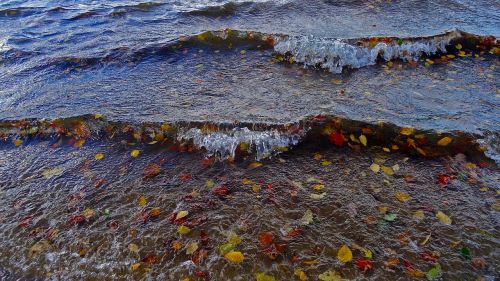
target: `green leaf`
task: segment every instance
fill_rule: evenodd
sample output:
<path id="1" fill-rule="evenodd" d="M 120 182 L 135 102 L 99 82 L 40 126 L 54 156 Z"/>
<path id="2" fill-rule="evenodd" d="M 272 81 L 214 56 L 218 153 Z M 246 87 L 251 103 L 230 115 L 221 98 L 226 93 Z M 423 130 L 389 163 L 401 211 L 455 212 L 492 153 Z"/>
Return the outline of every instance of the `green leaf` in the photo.
<path id="1" fill-rule="evenodd" d="M 429 280 L 433 280 L 437 278 L 437 277 L 441 272 L 441 268 L 439 264 L 436 264 L 434 267 L 429 270 L 426 274 L 427 279 Z"/>
<path id="2" fill-rule="evenodd" d="M 388 213 L 390 214 L 386 214 L 384 217 L 384 220 L 389 221 L 394 221 L 397 217 L 398 215 L 394 213 Z"/>
<path id="3" fill-rule="evenodd" d="M 234 245 L 230 243 L 226 243 L 219 246 L 219 252 L 222 256 L 223 255 L 234 250 L 235 250 L 235 245 Z"/>
<path id="4" fill-rule="evenodd" d="M 460 250 L 460 251 L 462 258 L 467 259 L 465 260 L 470 260 L 471 258 L 471 256 L 470 249 L 466 247 L 462 247 Z"/>

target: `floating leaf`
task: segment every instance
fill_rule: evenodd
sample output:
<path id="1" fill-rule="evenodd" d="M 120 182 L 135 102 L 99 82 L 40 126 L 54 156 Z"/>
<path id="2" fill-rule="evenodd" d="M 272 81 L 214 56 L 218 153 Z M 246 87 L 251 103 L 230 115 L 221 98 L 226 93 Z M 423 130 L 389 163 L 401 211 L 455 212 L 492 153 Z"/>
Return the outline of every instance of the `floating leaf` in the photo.
<path id="1" fill-rule="evenodd" d="M 441 272 L 441 268 L 439 264 L 436 264 L 434 267 L 429 270 L 426 274 L 426 276 L 428 280 L 432 280 L 436 279 Z"/>
<path id="2" fill-rule="evenodd" d="M 439 220 L 442 223 L 446 225 L 451 225 L 452 223 L 451 217 L 450 219 L 445 213 L 444 213 L 440 211 L 439 210 L 436 214 L 436 216 Z"/>
<path id="3" fill-rule="evenodd" d="M 335 271 L 333 271 L 329 270 L 331 271 L 326 271 L 319 275 L 318 278 L 319 280 L 324 281 L 343 281 L 342 277 Z"/>
<path id="4" fill-rule="evenodd" d="M 45 178 L 49 179 L 54 177 L 59 176 L 63 173 L 63 170 L 60 168 L 54 168 L 52 169 L 47 169 L 42 172 L 42 174 Z"/>
<path id="5" fill-rule="evenodd" d="M 314 186 L 313 184 L 313 189 L 316 190 L 322 190 L 324 188 L 324 184 L 315 184 Z"/>
<path id="6" fill-rule="evenodd" d="M 182 225 L 178 227 L 177 232 L 182 235 L 188 234 L 191 230 L 189 227 Z"/>
<path id="7" fill-rule="evenodd" d="M 344 245 L 338 250 L 337 255 L 337 259 L 342 262 L 345 263 L 346 263 L 352 260 L 352 253 L 350 249 L 347 245 Z"/>
<path id="8" fill-rule="evenodd" d="M 86 208 L 83 212 L 84 217 L 87 219 L 91 218 L 94 214 L 94 211 L 92 209 L 88 208 Z"/>
<path id="9" fill-rule="evenodd" d="M 470 249 L 466 247 L 462 247 L 460 250 L 460 253 L 462 257 L 463 258 L 467 260 L 470 260 L 471 258 L 471 254 Z"/>
<path id="10" fill-rule="evenodd" d="M 152 178 L 160 174 L 161 172 L 161 166 L 155 163 L 151 163 L 144 168 L 143 175 L 146 178 Z"/>
<path id="11" fill-rule="evenodd" d="M 372 259 L 373 255 L 372 251 L 368 249 L 364 249 L 364 256 L 367 258 Z"/>
<path id="12" fill-rule="evenodd" d="M 328 166 L 332 164 L 332 162 L 327 160 L 325 160 L 321 162 L 321 165 L 324 166 Z"/>
<path id="13" fill-rule="evenodd" d="M 259 235 L 258 240 L 259 240 L 261 247 L 267 247 L 272 243 L 274 238 L 272 232 L 265 232 L 260 234 Z"/>
<path id="14" fill-rule="evenodd" d="M 186 246 L 186 255 L 190 255 L 196 251 L 199 247 L 198 243 L 195 241 L 191 241 L 193 242 L 189 242 Z"/>
<path id="15" fill-rule="evenodd" d="M 255 273 L 255 277 L 256 281 L 275 281 L 275 278 L 273 276 L 262 273 Z"/>
<path id="16" fill-rule="evenodd" d="M 253 169 L 263 166 L 263 164 L 259 162 L 255 162 L 251 163 L 248 167 L 249 169 Z"/>
<path id="17" fill-rule="evenodd" d="M 375 163 L 373 163 L 370 167 L 370 168 L 374 173 L 378 173 L 380 170 L 380 165 L 379 165 Z"/>
<path id="18" fill-rule="evenodd" d="M 175 220 L 178 220 L 183 218 L 187 216 L 188 216 L 189 212 L 187 211 L 179 211 L 176 215 Z"/>
<path id="19" fill-rule="evenodd" d="M 310 224 L 313 220 L 313 214 L 311 210 L 309 209 L 307 210 L 306 210 L 302 218 L 301 219 L 301 223 L 302 225 L 306 225 Z"/>
<path id="20" fill-rule="evenodd" d="M 23 141 L 19 139 L 15 139 L 13 142 L 16 147 L 18 147 L 22 145 L 23 143 Z"/>
<path id="21" fill-rule="evenodd" d="M 446 146 L 450 144 L 452 142 L 452 138 L 448 137 L 444 137 L 440 139 L 437 143 L 437 145 L 442 146 Z"/>
<path id="22" fill-rule="evenodd" d="M 140 206 L 145 206 L 147 203 L 147 201 L 145 197 L 144 196 L 140 196 L 138 200 L 139 207 Z"/>
<path id="23" fill-rule="evenodd" d="M 408 193 L 404 192 L 397 192 L 396 191 L 395 196 L 400 202 L 404 203 L 410 200 L 411 198 L 411 197 Z"/>
<path id="24" fill-rule="evenodd" d="M 181 241 L 177 240 L 174 240 L 172 243 L 172 249 L 176 252 L 180 250 L 182 246 L 182 245 Z"/>
<path id="25" fill-rule="evenodd" d="M 136 150 L 132 150 L 130 154 L 133 158 L 134 156 L 134 158 L 139 156 L 140 152 L 140 150 L 134 149 Z"/>
<path id="26" fill-rule="evenodd" d="M 241 263 L 244 259 L 244 257 L 242 253 L 238 251 L 233 251 L 226 253 L 224 256 L 226 259 L 233 263 Z"/>
<path id="27" fill-rule="evenodd" d="M 299 268 L 294 270 L 294 275 L 298 277 L 299 280 L 304 281 L 308 280 L 308 278 L 305 272 Z"/>
<path id="28" fill-rule="evenodd" d="M 409 135 L 413 134 L 414 130 L 414 128 L 401 128 L 400 130 L 400 134 L 403 135 L 409 136 Z"/>
<path id="29" fill-rule="evenodd" d="M 381 166 L 381 169 L 385 174 L 390 175 L 394 175 L 394 171 L 391 167 Z"/>
<path id="30" fill-rule="evenodd" d="M 367 140 L 366 136 L 362 134 L 362 135 L 359 136 L 359 139 L 361 143 L 365 146 L 367 146 Z"/>
<path id="31" fill-rule="evenodd" d="M 388 214 L 387 214 L 384 216 L 384 220 L 388 221 L 392 221 L 391 222 L 395 220 L 396 220 L 396 219 L 398 215 L 394 213 L 390 213 Z"/>
<path id="32" fill-rule="evenodd" d="M 358 258 L 356 261 L 356 266 L 357 266 L 359 270 L 363 271 L 367 271 L 373 268 L 373 261 L 363 258 Z"/>
<path id="33" fill-rule="evenodd" d="M 104 159 L 104 154 L 100 153 L 97 153 L 95 156 L 95 160 L 99 160 L 97 161 Z"/>
<path id="34" fill-rule="evenodd" d="M 235 245 L 234 245 L 230 243 L 226 243 L 219 246 L 219 252 L 221 255 L 225 255 L 227 253 L 235 250 Z"/>
<path id="35" fill-rule="evenodd" d="M 215 184 L 213 180 L 210 179 L 206 181 L 206 187 L 209 188 L 213 188 Z"/>

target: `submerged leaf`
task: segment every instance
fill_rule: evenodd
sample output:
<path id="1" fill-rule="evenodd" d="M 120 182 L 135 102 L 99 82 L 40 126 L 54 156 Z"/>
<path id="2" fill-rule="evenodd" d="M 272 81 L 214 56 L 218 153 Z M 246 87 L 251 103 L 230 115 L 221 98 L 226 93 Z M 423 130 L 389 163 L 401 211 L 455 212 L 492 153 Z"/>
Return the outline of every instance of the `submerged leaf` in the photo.
<path id="1" fill-rule="evenodd" d="M 373 163 L 370 167 L 370 168 L 374 173 L 378 173 L 380 170 L 380 165 L 379 165 L 375 163 Z"/>
<path id="2" fill-rule="evenodd" d="M 262 273 L 255 273 L 255 277 L 256 281 L 275 281 L 275 278 L 273 276 Z"/>
<path id="3" fill-rule="evenodd" d="M 426 274 L 426 276 L 428 280 L 432 280 L 436 279 L 441 272 L 441 268 L 439 264 L 436 264 L 434 267 L 429 270 Z"/>
<path id="4" fill-rule="evenodd" d="M 191 242 L 189 242 L 186 246 L 186 254 L 189 255 L 195 252 L 199 247 L 198 243 L 195 241 Z"/>
<path id="5" fill-rule="evenodd" d="M 453 140 L 449 137 L 444 137 L 438 141 L 437 144 L 437 145 L 441 146 L 445 146 L 449 145 L 452 141 Z"/>
<path id="6" fill-rule="evenodd" d="M 192 230 L 189 227 L 182 225 L 178 227 L 177 232 L 182 235 L 187 234 Z"/>
<path id="7" fill-rule="evenodd" d="M 178 220 L 183 218 L 187 216 L 188 216 L 189 212 L 187 211 L 179 211 L 176 215 L 175 220 Z"/>
<path id="8" fill-rule="evenodd" d="M 134 158 L 139 156 L 140 152 L 140 150 L 139 150 L 135 149 L 137 150 L 132 150 L 130 154 L 133 158 L 134 156 Z"/>
<path id="9" fill-rule="evenodd" d="M 344 245 L 338 250 L 337 255 L 337 259 L 342 262 L 345 263 L 346 263 L 352 260 L 352 253 L 350 249 L 347 245 Z"/>
<path id="10" fill-rule="evenodd" d="M 363 135 L 360 135 L 359 139 L 361 143 L 365 146 L 367 146 L 367 140 L 366 136 L 362 134 Z"/>
<path id="11" fill-rule="evenodd" d="M 95 159 L 98 160 L 103 160 L 104 158 L 104 154 L 102 153 L 98 153 L 95 155 Z"/>
<path id="12" fill-rule="evenodd" d="M 410 200 L 411 198 L 411 197 L 408 193 L 404 192 L 397 192 L 396 191 L 395 196 L 400 202 L 404 203 Z"/>
<path id="13" fill-rule="evenodd" d="M 313 220 L 313 214 L 311 210 L 309 209 L 307 210 L 306 210 L 302 218 L 301 219 L 301 223 L 302 225 L 306 225 L 310 224 Z"/>
<path id="14" fill-rule="evenodd" d="M 241 263 L 244 259 L 244 257 L 242 253 L 238 251 L 233 251 L 226 253 L 224 256 L 226 259 L 233 263 Z"/>
<path id="15" fill-rule="evenodd" d="M 390 214 L 386 214 L 384 217 L 384 220 L 389 221 L 393 221 L 397 218 L 397 214 L 393 213 L 388 213 Z"/>
<path id="16" fill-rule="evenodd" d="M 326 271 L 324 272 L 318 276 L 318 279 L 322 281 L 343 281 L 342 277 L 335 271 Z"/>
<path id="17" fill-rule="evenodd" d="M 439 210 L 436 214 L 436 216 L 439 220 L 442 223 L 446 225 L 451 225 L 452 223 L 451 217 L 450 219 L 445 213 L 444 213 L 440 211 Z"/>

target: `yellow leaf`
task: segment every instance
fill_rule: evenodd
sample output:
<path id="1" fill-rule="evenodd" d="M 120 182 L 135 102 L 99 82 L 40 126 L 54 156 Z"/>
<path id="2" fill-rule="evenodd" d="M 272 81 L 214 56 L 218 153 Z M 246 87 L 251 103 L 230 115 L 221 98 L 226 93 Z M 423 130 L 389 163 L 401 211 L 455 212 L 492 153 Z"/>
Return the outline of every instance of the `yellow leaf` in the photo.
<path id="1" fill-rule="evenodd" d="M 186 245 L 186 255 L 189 255 L 195 252 L 199 247 L 197 242 L 195 241 L 191 242 Z"/>
<path id="2" fill-rule="evenodd" d="M 83 211 L 83 215 L 88 219 L 90 218 L 94 215 L 94 211 L 92 209 L 88 208 L 87 208 Z"/>
<path id="3" fill-rule="evenodd" d="M 45 178 L 49 179 L 54 177 L 62 175 L 63 171 L 61 168 L 55 168 L 51 169 L 47 169 L 42 172 L 42 174 Z"/>
<path id="4" fill-rule="evenodd" d="M 301 223 L 302 225 L 306 225 L 310 224 L 313 220 L 313 214 L 311 210 L 309 209 L 307 210 L 306 210 L 302 218 L 301 219 Z"/>
<path id="5" fill-rule="evenodd" d="M 361 143 L 365 146 L 367 146 L 367 140 L 366 136 L 362 134 L 362 135 L 359 136 L 359 139 Z"/>
<path id="6" fill-rule="evenodd" d="M 249 144 L 247 143 L 244 142 L 240 143 L 240 150 L 243 151 L 248 151 L 249 149 Z"/>
<path id="7" fill-rule="evenodd" d="M 262 273 L 255 273 L 255 277 L 256 281 L 275 281 L 275 278 L 273 276 Z"/>
<path id="8" fill-rule="evenodd" d="M 324 272 L 318 276 L 318 279 L 322 281 L 343 281 L 342 277 L 335 271 L 326 271 Z"/>
<path id="9" fill-rule="evenodd" d="M 439 220 L 442 223 L 446 225 L 451 225 L 452 223 L 451 217 L 450 219 L 445 213 L 444 213 L 440 211 L 438 211 L 436 215 L 436 216 Z"/>
<path id="10" fill-rule="evenodd" d="M 128 248 L 130 252 L 137 253 L 139 252 L 139 248 L 138 245 L 137 245 L 133 243 L 132 243 L 128 245 Z"/>
<path id="11" fill-rule="evenodd" d="M 462 46 L 459 42 L 456 46 L 455 44 L 455 48 L 458 50 L 461 50 L 462 48 Z"/>
<path id="12" fill-rule="evenodd" d="M 381 169 L 385 174 L 390 175 L 394 175 L 394 171 L 391 167 L 381 166 Z"/>
<path id="13" fill-rule="evenodd" d="M 192 230 L 189 227 L 182 225 L 178 227 L 177 232 L 182 235 L 187 234 Z"/>
<path id="14" fill-rule="evenodd" d="M 167 123 L 165 123 L 161 125 L 161 130 L 164 131 L 168 131 L 172 129 L 171 125 Z"/>
<path id="15" fill-rule="evenodd" d="M 97 160 L 101 160 L 104 159 L 104 154 L 100 153 L 97 153 L 95 156 L 96 161 Z"/>
<path id="16" fill-rule="evenodd" d="M 332 164 L 332 162 L 327 160 L 325 160 L 321 162 L 321 165 L 324 166 L 328 166 Z"/>
<path id="17" fill-rule="evenodd" d="M 324 188 L 324 184 L 315 184 L 314 186 L 313 184 L 313 189 L 316 190 L 322 190 Z"/>
<path id="18" fill-rule="evenodd" d="M 251 163 L 248 167 L 249 169 L 253 169 L 263 166 L 263 164 L 259 162 L 255 162 Z"/>
<path id="19" fill-rule="evenodd" d="M 227 235 L 228 241 L 230 244 L 237 245 L 241 243 L 241 239 L 238 235 L 238 234 L 232 231 L 230 231 Z"/>
<path id="20" fill-rule="evenodd" d="M 144 196 L 140 196 L 138 200 L 138 204 L 141 206 L 145 206 L 147 203 L 146 198 Z"/>
<path id="21" fill-rule="evenodd" d="M 414 130 L 414 128 L 401 128 L 400 130 L 400 134 L 403 135 L 409 136 L 409 135 L 413 134 Z"/>
<path id="22" fill-rule="evenodd" d="M 416 220 L 421 220 L 425 218 L 425 215 L 424 211 L 420 210 L 418 210 L 413 214 L 413 218 Z"/>
<path id="23" fill-rule="evenodd" d="M 238 251 L 233 251 L 226 253 L 224 256 L 226 259 L 233 263 L 241 263 L 244 259 L 244 257 L 242 253 Z"/>
<path id="24" fill-rule="evenodd" d="M 380 170 L 380 165 L 379 165 L 375 163 L 373 163 L 370 167 L 370 168 L 374 173 L 378 173 Z"/>
<path id="25" fill-rule="evenodd" d="M 209 179 L 209 180 L 206 181 L 206 187 L 209 188 L 213 188 L 215 184 L 214 181 Z"/>
<path id="26" fill-rule="evenodd" d="M 74 146 L 75 148 L 79 148 L 83 146 L 85 143 L 85 139 L 79 139 L 75 142 Z"/>
<path id="27" fill-rule="evenodd" d="M 139 150 L 135 149 L 137 150 L 132 150 L 130 154 L 133 158 L 134 156 L 134 158 L 139 156 L 140 152 L 140 150 Z"/>
<path id="28" fill-rule="evenodd" d="M 478 167 L 473 163 L 468 162 L 464 165 L 466 167 L 464 168 L 470 169 L 474 169 Z"/>
<path id="29" fill-rule="evenodd" d="M 252 187 L 252 191 L 256 193 L 260 192 L 261 190 L 261 186 L 257 184 L 253 184 Z"/>
<path id="30" fill-rule="evenodd" d="M 303 270 L 299 269 L 295 269 L 294 274 L 296 276 L 300 279 L 298 280 L 304 281 L 308 280 L 308 278 L 306 274 Z"/>
<path id="31" fill-rule="evenodd" d="M 441 146 L 445 146 L 449 145 L 452 141 L 453 140 L 449 137 L 444 137 L 438 141 L 437 144 L 437 145 Z"/>
<path id="32" fill-rule="evenodd" d="M 133 264 L 131 268 L 132 268 L 133 272 L 134 271 L 138 270 L 141 266 L 141 263 L 136 263 L 134 264 Z"/>
<path id="33" fill-rule="evenodd" d="M 179 211 L 176 215 L 175 221 L 176 220 L 178 220 L 183 218 L 187 216 L 190 213 L 187 211 Z"/>
<path id="34" fill-rule="evenodd" d="M 345 263 L 346 263 L 352 260 L 352 253 L 350 249 L 347 245 L 343 245 L 339 250 L 337 253 L 337 259 L 342 262 Z"/>
<path id="35" fill-rule="evenodd" d="M 19 139 L 15 139 L 13 142 L 16 147 L 18 147 L 22 145 L 23 143 L 23 141 Z"/>
<path id="36" fill-rule="evenodd" d="M 172 249 L 176 252 L 180 250 L 182 246 L 182 243 L 178 240 L 174 240 L 172 243 Z"/>
<path id="37" fill-rule="evenodd" d="M 404 203 L 410 200 L 411 198 L 411 197 L 408 193 L 404 192 L 397 192 L 396 191 L 395 196 L 400 202 Z"/>
<path id="38" fill-rule="evenodd" d="M 319 261 L 317 260 L 306 260 L 308 261 L 303 261 L 302 263 L 309 266 L 312 265 L 319 264 Z"/>
<path id="39" fill-rule="evenodd" d="M 371 250 L 367 249 L 365 249 L 364 252 L 364 256 L 369 259 L 371 259 L 373 256 L 373 254 Z"/>
<path id="40" fill-rule="evenodd" d="M 242 180 L 242 184 L 247 185 L 249 185 L 253 183 L 253 181 L 249 179 L 245 178 Z"/>
<path id="41" fill-rule="evenodd" d="M 383 151 L 386 152 L 390 152 L 390 149 L 386 147 L 383 147 Z"/>
<path id="42" fill-rule="evenodd" d="M 94 115 L 94 118 L 97 119 L 101 119 L 103 116 L 103 114 L 98 113 Z"/>
<path id="43" fill-rule="evenodd" d="M 429 240 L 431 236 L 431 233 L 429 233 L 424 240 L 420 242 L 420 246 L 421 244 L 422 246 L 426 244 Z"/>

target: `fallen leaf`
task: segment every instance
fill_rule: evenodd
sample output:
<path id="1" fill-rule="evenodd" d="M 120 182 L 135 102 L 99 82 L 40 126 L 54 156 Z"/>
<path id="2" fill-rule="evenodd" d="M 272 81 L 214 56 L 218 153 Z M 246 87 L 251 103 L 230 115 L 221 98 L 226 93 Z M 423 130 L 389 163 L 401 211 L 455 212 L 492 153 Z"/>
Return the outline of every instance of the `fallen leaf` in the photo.
<path id="1" fill-rule="evenodd" d="M 176 215 L 175 220 L 179 220 L 187 216 L 188 216 L 189 212 L 187 211 L 179 211 Z"/>
<path id="2" fill-rule="evenodd" d="M 396 191 L 395 196 L 400 202 L 404 203 L 410 200 L 411 198 L 411 197 L 408 193 L 404 192 L 397 192 Z"/>
<path id="3" fill-rule="evenodd" d="M 225 254 L 235 250 L 235 245 L 234 245 L 230 243 L 226 243 L 219 246 L 219 252 L 221 255 L 225 255 Z"/>
<path id="4" fill-rule="evenodd" d="M 182 235 L 188 234 L 191 230 L 189 227 L 182 225 L 178 227 L 177 232 Z"/>
<path id="5" fill-rule="evenodd" d="M 394 171 L 391 167 L 381 166 L 381 169 L 385 174 L 390 175 L 394 175 Z"/>
<path id="6" fill-rule="evenodd" d="M 400 134 L 403 135 L 409 136 L 409 135 L 413 134 L 414 130 L 414 128 L 401 128 L 400 130 Z"/>
<path id="7" fill-rule="evenodd" d="M 365 146 L 367 146 L 367 140 L 366 136 L 362 134 L 362 135 L 359 136 L 359 139 L 361 143 Z"/>
<path id="8" fill-rule="evenodd" d="M 314 193 L 310 195 L 310 198 L 314 199 L 318 200 L 316 199 L 321 199 L 325 197 L 326 195 L 326 193 L 325 192 L 318 194 L 314 194 Z"/>
<path id="9" fill-rule="evenodd" d="M 21 146 L 23 143 L 23 141 L 19 139 L 14 139 L 16 140 L 13 140 L 14 145 L 17 147 Z"/>
<path id="10" fill-rule="evenodd" d="M 177 240 L 174 240 L 172 243 L 172 249 L 176 252 L 180 250 L 182 246 L 182 245 L 181 241 Z"/>
<path id="11" fill-rule="evenodd" d="M 462 247 L 460 250 L 460 253 L 462 257 L 463 258 L 467 260 L 470 260 L 471 258 L 471 254 L 470 249 L 466 247 Z"/>
<path id="12" fill-rule="evenodd" d="M 446 225 L 450 225 L 452 224 L 452 220 L 444 213 L 440 211 L 439 210 L 436 214 L 436 216 L 440 222 Z"/>
<path id="13" fill-rule="evenodd" d="M 47 169 L 42 172 L 42 174 L 45 178 L 50 179 L 54 177 L 55 177 L 59 176 L 63 174 L 63 170 L 60 168 L 53 168 L 51 169 Z"/>
<path id="14" fill-rule="evenodd" d="M 97 153 L 95 156 L 95 160 L 96 160 L 100 161 L 98 160 L 103 160 L 105 156 L 104 155 L 103 153 Z"/>
<path id="15" fill-rule="evenodd" d="M 253 169 L 263 166 L 263 164 L 259 162 L 255 162 L 251 163 L 248 167 L 248 169 Z"/>
<path id="16" fill-rule="evenodd" d="M 241 263 L 244 259 L 244 257 L 242 253 L 238 251 L 233 251 L 226 253 L 224 256 L 226 259 L 233 263 Z"/>
<path id="17" fill-rule="evenodd" d="M 139 156 L 140 152 L 140 150 L 139 150 L 135 149 L 137 150 L 132 150 L 130 154 L 133 158 L 134 156 L 134 158 Z"/>
<path id="18" fill-rule="evenodd" d="M 302 225 L 306 225 L 310 224 L 313 220 L 313 214 L 311 210 L 309 209 L 307 210 L 306 210 L 303 216 L 300 221 Z"/>
<path id="19" fill-rule="evenodd" d="M 128 245 L 128 248 L 130 252 L 137 253 L 139 252 L 139 248 L 138 245 L 137 245 L 133 243 L 132 243 Z"/>
<path id="20" fill-rule="evenodd" d="M 186 255 L 190 255 L 196 251 L 199 247 L 198 243 L 195 241 L 191 241 L 193 242 L 189 242 L 186 246 Z"/>
<path id="21" fill-rule="evenodd" d="M 260 243 L 261 247 L 267 247 L 272 243 L 274 238 L 272 232 L 265 232 L 260 234 L 259 233 L 258 239 Z"/>
<path id="22" fill-rule="evenodd" d="M 206 181 L 206 187 L 211 189 L 212 188 L 213 188 L 215 184 L 213 180 L 210 179 Z"/>
<path id="23" fill-rule="evenodd" d="M 363 271 L 367 271 L 373 268 L 373 261 L 363 258 L 358 258 L 356 261 L 356 266 L 357 266 L 359 270 Z"/>
<path id="24" fill-rule="evenodd" d="M 299 269 L 295 269 L 294 271 L 294 275 L 298 277 L 299 280 L 304 281 L 308 280 L 308 278 L 306 274 L 303 270 Z"/>
<path id="25" fill-rule="evenodd" d="M 131 267 L 133 271 L 139 270 L 138 269 L 141 267 L 141 263 L 134 263 Z"/>
<path id="26" fill-rule="evenodd" d="M 374 173 L 378 173 L 380 170 L 380 165 L 379 165 L 375 163 L 373 163 L 370 167 L 370 168 Z"/>
<path id="27" fill-rule="evenodd" d="M 152 178 L 160 174 L 161 172 L 161 166 L 155 163 L 151 163 L 144 168 L 143 175 L 146 178 Z"/>
<path id="28" fill-rule="evenodd" d="M 453 140 L 449 137 L 444 137 L 440 139 L 437 143 L 437 145 L 441 146 L 445 146 L 449 145 L 452 141 Z"/>
<path id="29" fill-rule="evenodd" d="M 147 201 L 145 197 L 144 196 L 140 196 L 138 200 L 139 207 L 140 206 L 145 206 L 147 203 Z"/>
<path id="30" fill-rule="evenodd" d="M 324 272 L 318 276 L 318 279 L 322 281 L 343 281 L 342 277 L 336 271 L 332 271 L 330 270 Z"/>
<path id="31" fill-rule="evenodd" d="M 338 250 L 337 255 L 337 259 L 342 262 L 345 263 L 346 263 L 352 260 L 352 253 L 350 249 L 347 245 L 344 245 Z"/>
<path id="32" fill-rule="evenodd" d="M 387 214 L 384 216 L 384 220 L 388 221 L 392 221 L 391 222 L 395 220 L 396 220 L 396 219 L 398 215 L 394 213 L 390 213 L 388 214 Z"/>
<path id="33" fill-rule="evenodd" d="M 425 218 L 425 214 L 423 210 L 418 210 L 413 214 L 413 218 L 416 220 L 421 220 Z"/>
<path id="34" fill-rule="evenodd" d="M 426 274 L 426 276 L 428 280 L 432 280 L 436 279 L 441 272 L 441 268 L 439 264 L 436 264 L 434 267 L 429 270 Z"/>
<path id="35" fill-rule="evenodd" d="M 275 278 L 273 276 L 262 273 L 255 273 L 255 277 L 256 281 L 275 281 Z"/>
<path id="36" fill-rule="evenodd" d="M 92 209 L 88 208 L 86 208 L 83 212 L 83 214 L 86 219 L 90 219 L 94 214 L 94 211 Z"/>

